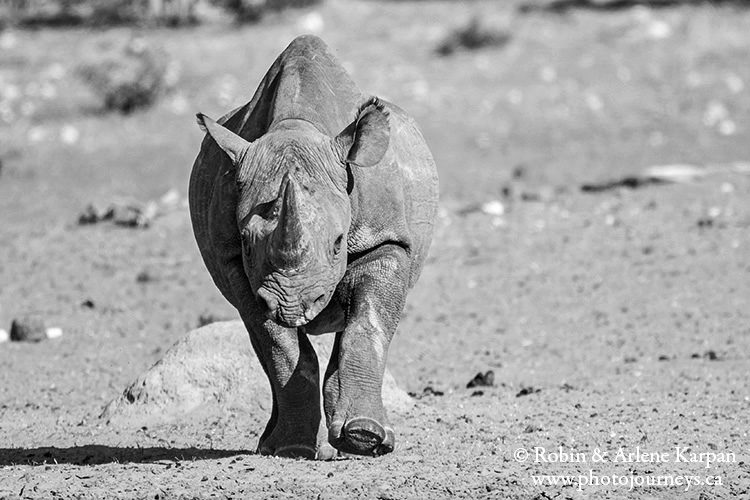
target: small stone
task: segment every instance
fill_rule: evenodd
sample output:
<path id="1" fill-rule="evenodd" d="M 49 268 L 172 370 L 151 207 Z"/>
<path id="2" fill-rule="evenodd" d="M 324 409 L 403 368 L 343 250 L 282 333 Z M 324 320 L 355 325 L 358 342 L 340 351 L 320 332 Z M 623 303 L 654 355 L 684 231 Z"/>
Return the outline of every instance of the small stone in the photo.
<path id="1" fill-rule="evenodd" d="M 5 329 L 0 329 L 0 343 L 6 342 L 11 339 L 10 338 L 8 331 L 4 330 Z"/>
<path id="2" fill-rule="evenodd" d="M 715 361 L 719 360 L 719 356 L 717 354 L 714 350 L 709 350 L 704 353 L 704 358 L 705 358 L 711 361 Z"/>
<path id="3" fill-rule="evenodd" d="M 10 340 L 15 341 L 38 342 L 47 339 L 47 334 L 44 322 L 41 318 L 35 315 L 28 315 L 13 320 L 10 332 Z"/>
<path id="4" fill-rule="evenodd" d="M 502 216 L 505 212 L 505 208 L 502 202 L 498 200 L 495 200 L 484 203 L 481 207 L 481 211 L 488 215 L 498 216 Z"/>
<path id="5" fill-rule="evenodd" d="M 142 212 L 140 208 L 132 205 L 124 204 L 117 204 L 113 206 L 112 220 L 113 219 L 114 224 L 129 227 L 135 227 L 139 226 Z"/>
<path id="6" fill-rule="evenodd" d="M 139 283 L 146 283 L 151 282 L 156 280 L 156 279 L 150 272 L 146 270 L 141 270 L 136 277 L 136 282 Z M 199 325 L 201 326 L 205 326 L 205 324 L 203 325 Z M 208 324 L 210 323 L 205 323 Z"/>
<path id="7" fill-rule="evenodd" d="M 536 424 L 528 424 L 525 428 L 523 432 L 526 433 L 531 433 L 538 432 L 543 430 L 542 427 Z"/>
<path id="8" fill-rule="evenodd" d="M 46 331 L 46 335 L 48 339 L 53 339 L 61 337 L 63 334 L 63 332 L 61 328 L 54 327 L 52 328 L 47 328 Z"/>
<path id="9" fill-rule="evenodd" d="M 423 390 L 421 394 L 410 392 L 408 395 L 416 399 L 420 399 L 426 396 L 443 396 L 445 391 L 436 390 L 431 386 L 426 386 Z"/>
<path id="10" fill-rule="evenodd" d="M 541 391 L 541 389 L 535 388 L 531 386 L 527 386 L 529 387 L 522 387 L 520 391 L 516 394 L 516 397 L 520 397 L 529 395 L 537 393 Z"/>
<path id="11" fill-rule="evenodd" d="M 480 372 L 475 375 L 473 379 L 468 382 L 466 386 L 467 388 L 482 387 L 489 387 L 494 386 L 494 381 L 495 377 L 494 372 L 495 371 L 489 370 L 484 373 Z"/>
<path id="12" fill-rule="evenodd" d="M 79 225 L 93 224 L 104 220 L 111 219 L 114 214 L 112 207 L 94 203 L 89 203 L 79 216 L 78 221 Z"/>

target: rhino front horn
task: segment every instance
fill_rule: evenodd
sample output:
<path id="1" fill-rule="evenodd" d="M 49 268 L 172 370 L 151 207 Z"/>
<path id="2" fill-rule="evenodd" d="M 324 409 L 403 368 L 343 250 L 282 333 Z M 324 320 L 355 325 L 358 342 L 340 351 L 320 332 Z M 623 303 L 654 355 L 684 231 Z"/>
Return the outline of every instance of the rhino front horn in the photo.
<path id="1" fill-rule="evenodd" d="M 301 218 L 302 211 L 300 206 L 299 193 L 299 188 L 294 180 L 286 173 L 281 185 L 279 198 L 280 204 L 278 222 L 271 239 L 272 249 L 271 253 L 275 255 L 279 264 L 292 265 L 300 259 L 307 249 L 307 244 L 304 237 L 304 228 Z"/>

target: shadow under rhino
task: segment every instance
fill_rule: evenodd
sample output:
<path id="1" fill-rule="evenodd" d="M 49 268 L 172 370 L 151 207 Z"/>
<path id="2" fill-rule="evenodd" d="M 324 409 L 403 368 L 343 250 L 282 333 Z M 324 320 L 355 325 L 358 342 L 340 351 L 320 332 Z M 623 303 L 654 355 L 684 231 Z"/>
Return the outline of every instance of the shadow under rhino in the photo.
<path id="1" fill-rule="evenodd" d="M 101 445 L 83 445 L 64 448 L 50 447 L 0 449 L 0 466 L 59 464 L 83 465 L 96 465 L 114 463 L 150 463 L 164 461 L 188 461 L 221 459 L 241 455 L 254 454 L 248 450 L 226 450 L 191 448 L 172 448 L 150 447 L 139 448 L 129 447 L 117 447 Z"/>

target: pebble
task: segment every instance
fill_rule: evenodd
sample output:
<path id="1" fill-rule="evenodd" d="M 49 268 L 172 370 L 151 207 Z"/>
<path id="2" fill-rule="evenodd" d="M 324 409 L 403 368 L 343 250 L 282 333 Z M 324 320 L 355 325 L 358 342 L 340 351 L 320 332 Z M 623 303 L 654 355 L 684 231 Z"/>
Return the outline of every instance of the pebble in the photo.
<path id="1" fill-rule="evenodd" d="M 48 339 L 53 339 L 61 337 L 63 334 L 63 332 L 61 328 L 54 327 L 52 328 L 47 328 L 46 331 L 46 335 Z"/>
<path id="2" fill-rule="evenodd" d="M 484 373 L 480 372 L 475 375 L 474 378 L 469 381 L 466 386 L 467 388 L 482 387 L 489 387 L 494 386 L 494 382 L 495 378 L 494 371 L 489 370 Z"/>
<path id="3" fill-rule="evenodd" d="M 497 200 L 492 200 L 494 201 L 489 201 L 485 203 L 481 206 L 481 211 L 487 215 L 502 216 L 505 212 L 505 208 L 501 201 Z"/>

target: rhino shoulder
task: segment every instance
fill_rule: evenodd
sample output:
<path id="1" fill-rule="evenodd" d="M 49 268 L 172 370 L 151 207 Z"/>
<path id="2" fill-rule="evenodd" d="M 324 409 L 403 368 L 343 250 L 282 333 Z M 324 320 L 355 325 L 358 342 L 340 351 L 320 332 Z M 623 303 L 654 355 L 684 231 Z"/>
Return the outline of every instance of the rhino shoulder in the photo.
<path id="1" fill-rule="evenodd" d="M 379 165 L 369 168 L 355 169 L 352 175 L 354 187 L 351 196 L 353 211 L 352 227 L 349 240 L 354 252 L 363 253 L 384 243 L 391 243 L 403 247 L 408 253 L 412 262 L 412 269 L 409 286 L 413 286 L 419 276 L 431 242 L 438 203 L 438 180 L 435 162 L 424 138 L 415 120 L 400 107 L 382 99 L 378 100 L 388 113 L 390 138 L 387 154 Z"/>

